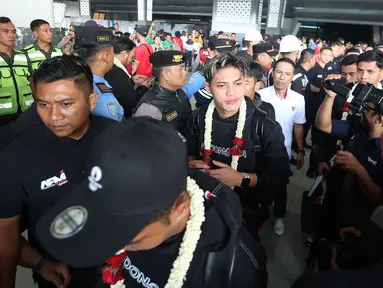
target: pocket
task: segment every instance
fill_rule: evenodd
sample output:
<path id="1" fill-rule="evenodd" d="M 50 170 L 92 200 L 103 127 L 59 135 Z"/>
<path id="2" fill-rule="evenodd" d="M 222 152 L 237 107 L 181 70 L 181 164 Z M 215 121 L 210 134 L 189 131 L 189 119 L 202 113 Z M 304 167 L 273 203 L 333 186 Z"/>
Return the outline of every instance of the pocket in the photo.
<path id="1" fill-rule="evenodd" d="M 0 69 L 0 88 L 7 88 L 15 86 L 12 78 L 11 70 L 8 68 L 2 68 L 4 69 Z"/>
<path id="2" fill-rule="evenodd" d="M 14 68 L 14 70 L 16 81 L 19 87 L 29 86 L 29 80 L 28 82 L 29 73 L 23 68 Z"/>
<path id="3" fill-rule="evenodd" d="M 18 109 L 17 103 L 15 103 L 14 98 L 13 100 L 11 94 L 4 93 L 0 93 L 0 116 L 8 115 L 16 113 Z"/>

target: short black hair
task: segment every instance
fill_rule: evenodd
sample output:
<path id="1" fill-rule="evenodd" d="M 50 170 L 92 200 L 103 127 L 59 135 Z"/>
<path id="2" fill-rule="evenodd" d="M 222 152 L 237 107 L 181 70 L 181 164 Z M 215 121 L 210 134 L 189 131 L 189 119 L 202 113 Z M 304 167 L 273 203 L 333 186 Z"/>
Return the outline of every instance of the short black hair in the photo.
<path id="1" fill-rule="evenodd" d="M 310 61 L 314 56 L 315 58 L 315 54 L 314 50 L 310 49 L 305 49 L 301 52 L 301 56 L 299 62 L 300 63 L 304 63 Z"/>
<path id="2" fill-rule="evenodd" d="M 377 49 L 369 51 L 363 53 L 358 57 L 357 64 L 358 64 L 361 62 L 375 62 L 379 69 L 382 69 L 383 67 L 383 52 Z"/>
<path id="3" fill-rule="evenodd" d="M 37 30 L 40 26 L 48 24 L 49 26 L 50 24 L 48 22 L 42 19 L 37 19 L 33 20 L 30 24 L 30 28 L 33 32 Z"/>
<path id="4" fill-rule="evenodd" d="M 167 32 L 165 33 L 164 34 L 165 39 L 167 36 L 173 37 L 172 36 L 172 34 Z"/>
<path id="5" fill-rule="evenodd" d="M 136 46 L 136 44 L 131 40 L 127 37 L 121 37 L 114 43 L 113 44 L 114 50 L 114 54 L 118 54 L 122 52 L 123 51 L 132 51 Z"/>
<path id="6" fill-rule="evenodd" d="M 251 62 L 253 63 L 250 63 L 248 71 L 247 70 L 246 77 L 248 77 L 255 78 L 257 82 L 262 80 L 263 75 L 265 71 L 263 70 L 261 66 L 257 63 Z"/>
<path id="7" fill-rule="evenodd" d="M 343 46 L 343 43 L 339 41 L 335 41 L 331 43 L 331 47 L 339 46 L 339 47 Z"/>
<path id="8" fill-rule="evenodd" d="M 357 55 L 352 54 L 350 55 L 345 56 L 341 62 L 341 66 L 348 66 L 353 65 L 355 64 L 356 66 L 359 56 Z"/>
<path id="9" fill-rule="evenodd" d="M 344 54 L 348 55 L 346 54 L 352 53 L 356 53 L 360 54 L 360 52 L 358 49 L 354 48 L 351 48 Z"/>
<path id="10" fill-rule="evenodd" d="M 181 35 L 180 31 L 176 31 L 175 33 L 175 37 L 176 37 L 180 38 L 181 36 Z"/>
<path id="11" fill-rule="evenodd" d="M 230 35 L 236 35 L 236 33 L 234 32 Z"/>
<path id="12" fill-rule="evenodd" d="M 80 56 L 87 60 L 88 63 L 93 60 L 91 58 L 95 57 L 99 53 L 104 50 L 112 47 L 114 48 L 112 44 L 102 44 L 104 45 L 98 44 L 84 44 L 83 46 L 82 44 L 78 52 L 79 56 Z"/>
<path id="13" fill-rule="evenodd" d="M 223 31 L 219 31 L 218 34 L 219 35 L 223 35 L 225 33 Z"/>
<path id="14" fill-rule="evenodd" d="M 3 24 L 7 23 L 12 22 L 8 17 L 1 16 L 0 19 L 0 23 Z"/>
<path id="15" fill-rule="evenodd" d="M 91 70 L 85 60 L 80 57 L 72 55 L 67 55 L 66 54 L 42 61 L 38 68 L 33 75 L 33 81 L 36 86 L 40 83 L 52 83 L 61 80 L 73 80 L 78 88 L 85 91 L 89 96 L 93 90 L 93 75 Z"/>
<path id="16" fill-rule="evenodd" d="M 295 70 L 296 64 L 289 58 L 281 58 L 275 63 L 274 68 L 276 68 L 279 63 L 286 63 L 291 64 L 294 68 Z"/>
<path id="17" fill-rule="evenodd" d="M 326 46 L 326 47 L 321 48 L 320 53 L 324 52 L 322 51 L 328 50 L 332 52 L 332 48 Z"/>

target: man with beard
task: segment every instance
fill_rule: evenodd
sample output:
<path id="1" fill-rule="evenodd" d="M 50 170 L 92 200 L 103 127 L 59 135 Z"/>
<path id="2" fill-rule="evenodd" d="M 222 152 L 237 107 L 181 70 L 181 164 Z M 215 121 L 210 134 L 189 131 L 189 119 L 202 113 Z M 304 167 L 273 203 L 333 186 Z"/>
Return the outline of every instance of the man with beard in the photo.
<path id="1" fill-rule="evenodd" d="M 280 125 L 269 118 L 262 112 L 255 107 L 250 98 L 245 97 L 245 76 L 248 69 L 248 65 L 245 59 L 229 54 L 222 54 L 211 60 L 204 70 L 204 74 L 207 81 L 206 88 L 213 95 L 213 99 L 208 106 L 201 107 L 192 113 L 189 120 L 187 133 L 189 162 L 189 167 L 200 169 L 234 189 L 240 197 L 244 208 L 244 219 L 252 231 L 253 235 L 257 235 L 257 230 L 268 215 L 263 215 L 260 210 L 260 204 L 268 204 L 272 196 L 268 193 L 274 189 L 273 183 L 287 183 L 289 171 L 288 158 Z"/>
<path id="2" fill-rule="evenodd" d="M 143 116 L 149 116 L 155 119 L 163 121 L 171 125 L 177 130 L 184 134 L 186 121 L 191 111 L 190 104 L 185 94 L 181 88 L 186 82 L 185 58 L 183 53 L 179 51 L 157 51 L 150 56 L 150 61 L 153 65 L 153 75 L 158 78 L 158 83 L 154 84 L 152 88 L 140 99 L 134 112 L 134 117 Z"/>
<path id="3" fill-rule="evenodd" d="M 57 56 L 61 56 L 63 54 L 61 49 L 52 45 L 52 41 L 54 36 L 51 28 L 48 22 L 44 20 L 40 19 L 35 19 L 30 24 L 30 28 L 37 39 L 34 43 L 24 48 L 23 50 L 27 55 L 31 61 L 32 69 L 36 70 L 39 65 L 43 60 L 52 58 Z"/>
<path id="4" fill-rule="evenodd" d="M 89 148 L 96 135 L 113 121 L 93 115 L 90 118 L 90 110 L 95 107 L 97 100 L 97 94 L 93 92 L 93 84 L 92 73 L 88 65 L 80 57 L 63 55 L 43 62 L 35 72 L 33 78 L 36 88 L 37 112 L 43 124 L 36 126 L 22 135 L 0 153 L 1 169 L 0 177 L 4 187 L 1 191 L 0 214 L 0 288 L 14 288 L 15 273 L 17 264 L 33 269 L 33 276 L 40 288 L 52 287 L 51 281 L 58 287 L 93 287 L 96 281 L 94 269 L 72 269 L 60 264 L 44 249 L 36 238 L 36 225 L 41 216 L 53 205 L 63 197 L 85 178 L 84 170 L 88 159 Z M 21 216 L 28 218 L 29 242 L 20 236 L 20 229 Z"/>

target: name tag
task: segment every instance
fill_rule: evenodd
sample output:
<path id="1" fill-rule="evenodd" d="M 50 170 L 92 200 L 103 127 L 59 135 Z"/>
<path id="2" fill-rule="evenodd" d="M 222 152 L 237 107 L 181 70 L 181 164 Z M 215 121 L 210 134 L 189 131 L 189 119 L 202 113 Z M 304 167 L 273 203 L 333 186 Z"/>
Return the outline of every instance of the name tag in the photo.
<path id="1" fill-rule="evenodd" d="M 167 115 L 166 116 L 167 121 L 169 122 L 173 120 L 178 117 L 178 115 L 176 111 L 173 112 Z"/>

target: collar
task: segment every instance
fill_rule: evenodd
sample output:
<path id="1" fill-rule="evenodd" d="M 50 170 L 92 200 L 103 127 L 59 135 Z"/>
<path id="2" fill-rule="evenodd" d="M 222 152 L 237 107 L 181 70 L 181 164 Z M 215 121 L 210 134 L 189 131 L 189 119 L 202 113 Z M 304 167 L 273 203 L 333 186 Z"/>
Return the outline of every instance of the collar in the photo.
<path id="1" fill-rule="evenodd" d="M 46 51 L 44 50 L 37 44 L 37 39 L 33 44 L 33 45 L 35 49 L 45 53 L 53 52 L 53 45 L 51 44 L 49 49 L 48 52 L 44 52 Z"/>
<path id="2" fill-rule="evenodd" d="M 95 74 L 93 74 L 93 83 L 96 83 L 101 82 L 107 84 L 109 86 L 110 86 L 109 83 L 105 80 L 106 79 L 102 77 Z"/>
<path id="3" fill-rule="evenodd" d="M 12 49 L 11 54 L 11 56 L 9 56 L 9 55 L 5 53 L 0 51 L 0 56 L 3 58 L 8 58 L 13 59 L 16 53 L 14 49 Z"/>
<path id="4" fill-rule="evenodd" d="M 282 98 L 276 93 L 275 88 L 273 84 L 272 89 L 273 95 L 277 96 L 278 98 Z M 284 99 L 286 99 L 288 95 L 289 89 L 287 89 L 285 94 L 283 98 Z"/>
<path id="5" fill-rule="evenodd" d="M 131 77 L 131 76 L 124 65 L 122 65 L 122 64 L 118 58 L 116 57 L 114 57 L 114 65 L 115 65 L 122 70 L 127 74 L 130 79 Z"/>

